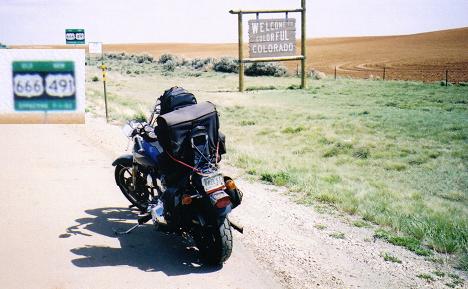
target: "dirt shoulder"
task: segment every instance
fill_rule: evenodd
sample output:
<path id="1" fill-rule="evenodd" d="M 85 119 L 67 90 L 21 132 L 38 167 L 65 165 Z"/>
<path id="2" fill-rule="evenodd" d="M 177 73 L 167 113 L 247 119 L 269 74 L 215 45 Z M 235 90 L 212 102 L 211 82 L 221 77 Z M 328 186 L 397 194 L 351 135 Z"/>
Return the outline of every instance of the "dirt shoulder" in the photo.
<path id="1" fill-rule="evenodd" d="M 448 266 L 434 263 L 403 248 L 395 246 L 373 237 L 376 226 L 358 227 L 354 225 L 356 218 L 331 210 L 322 211 L 292 202 L 286 189 L 252 181 L 240 171 L 224 163 L 224 170 L 236 179 L 237 184 L 244 192 L 244 203 L 233 212 L 232 218 L 244 225 L 244 235 L 235 234 L 235 239 L 252 252 L 265 269 L 273 272 L 286 288 L 448 288 L 446 284 L 452 284 L 456 277 L 449 274 L 457 274 L 466 285 L 466 275 L 462 272 L 456 272 Z M 101 119 L 88 118 L 84 137 L 100 146 L 102 150 L 114 155 L 125 152 L 126 142 L 118 126 L 106 125 Z M 439 254 L 436 258 L 444 258 Z M 463 283 L 457 285 L 464 287 Z"/>

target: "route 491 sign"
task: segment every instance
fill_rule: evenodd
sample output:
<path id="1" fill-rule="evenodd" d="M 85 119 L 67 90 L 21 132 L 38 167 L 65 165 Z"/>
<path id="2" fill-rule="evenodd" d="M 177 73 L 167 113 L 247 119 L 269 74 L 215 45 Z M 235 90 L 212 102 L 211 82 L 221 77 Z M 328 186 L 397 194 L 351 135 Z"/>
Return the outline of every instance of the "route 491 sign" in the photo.
<path id="1" fill-rule="evenodd" d="M 12 63 L 13 79 L 14 106 L 16 111 L 58 110 L 76 110 L 76 97 L 75 74 L 74 62 L 70 61 L 15 61 Z"/>
<path id="2" fill-rule="evenodd" d="M 65 32 L 66 40 L 66 44 L 85 44 L 85 33 L 84 29 L 66 29 Z"/>

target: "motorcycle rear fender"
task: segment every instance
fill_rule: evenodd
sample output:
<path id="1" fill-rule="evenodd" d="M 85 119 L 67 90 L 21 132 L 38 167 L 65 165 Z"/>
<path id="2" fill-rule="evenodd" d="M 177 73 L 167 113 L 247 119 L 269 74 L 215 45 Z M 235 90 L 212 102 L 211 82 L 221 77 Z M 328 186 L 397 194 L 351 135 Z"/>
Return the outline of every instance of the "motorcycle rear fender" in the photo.
<path id="1" fill-rule="evenodd" d="M 197 208 L 192 217 L 196 224 L 198 224 L 203 227 L 206 226 L 215 226 L 219 225 L 224 222 L 224 220 L 232 210 L 232 204 L 230 204 L 224 208 L 217 208 L 213 205 L 209 199 L 205 199 L 202 206 Z"/>
<path id="2" fill-rule="evenodd" d="M 133 162 L 133 156 L 130 154 L 125 154 L 127 155 L 123 155 L 116 159 L 112 164 L 112 166 L 122 165 L 123 166 L 128 166 L 126 167 L 132 166 Z"/>

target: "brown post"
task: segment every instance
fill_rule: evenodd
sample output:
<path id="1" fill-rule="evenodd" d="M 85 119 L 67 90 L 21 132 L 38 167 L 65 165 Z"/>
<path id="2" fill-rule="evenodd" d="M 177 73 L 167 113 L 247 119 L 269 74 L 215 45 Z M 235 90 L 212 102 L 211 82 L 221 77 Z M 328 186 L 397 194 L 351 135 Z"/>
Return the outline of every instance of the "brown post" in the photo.
<path id="1" fill-rule="evenodd" d="M 446 70 L 445 73 L 445 86 L 448 87 L 448 70 Z"/>
<path id="2" fill-rule="evenodd" d="M 239 63 L 239 92 L 243 92 L 244 90 L 244 73 L 243 52 L 243 32 L 242 17 L 242 13 L 238 13 L 238 37 Z"/>
<path id="3" fill-rule="evenodd" d="M 337 68 L 335 65 L 334 76 L 335 81 L 337 78 Z"/>
<path id="4" fill-rule="evenodd" d="M 383 80 L 385 80 L 386 76 L 386 67 L 384 64 L 383 71 Z"/>
<path id="5" fill-rule="evenodd" d="M 306 0 L 301 0 L 301 6 L 302 10 L 301 15 L 301 45 L 301 53 L 303 57 L 301 61 L 301 88 L 304 89 L 306 88 Z"/>

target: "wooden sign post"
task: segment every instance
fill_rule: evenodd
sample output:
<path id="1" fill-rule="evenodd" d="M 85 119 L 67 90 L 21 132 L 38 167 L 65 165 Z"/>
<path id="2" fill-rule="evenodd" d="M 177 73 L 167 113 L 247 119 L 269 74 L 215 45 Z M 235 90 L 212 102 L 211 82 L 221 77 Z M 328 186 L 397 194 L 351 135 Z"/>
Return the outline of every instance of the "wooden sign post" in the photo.
<path id="1" fill-rule="evenodd" d="M 306 0 L 301 0 L 301 9 L 259 10 L 247 10 L 229 11 L 229 13 L 238 15 L 238 24 L 239 76 L 239 91 L 244 92 L 244 71 L 245 63 L 262 62 L 287 61 L 301 61 L 301 88 L 306 89 Z M 243 29 L 242 14 L 256 14 L 257 18 L 249 21 L 249 58 L 244 58 L 243 53 Z M 301 55 L 296 55 L 295 26 L 296 22 L 294 18 L 289 18 L 289 13 L 301 13 Z M 272 14 L 285 13 L 286 18 L 263 19 L 259 19 L 259 13 Z"/>

